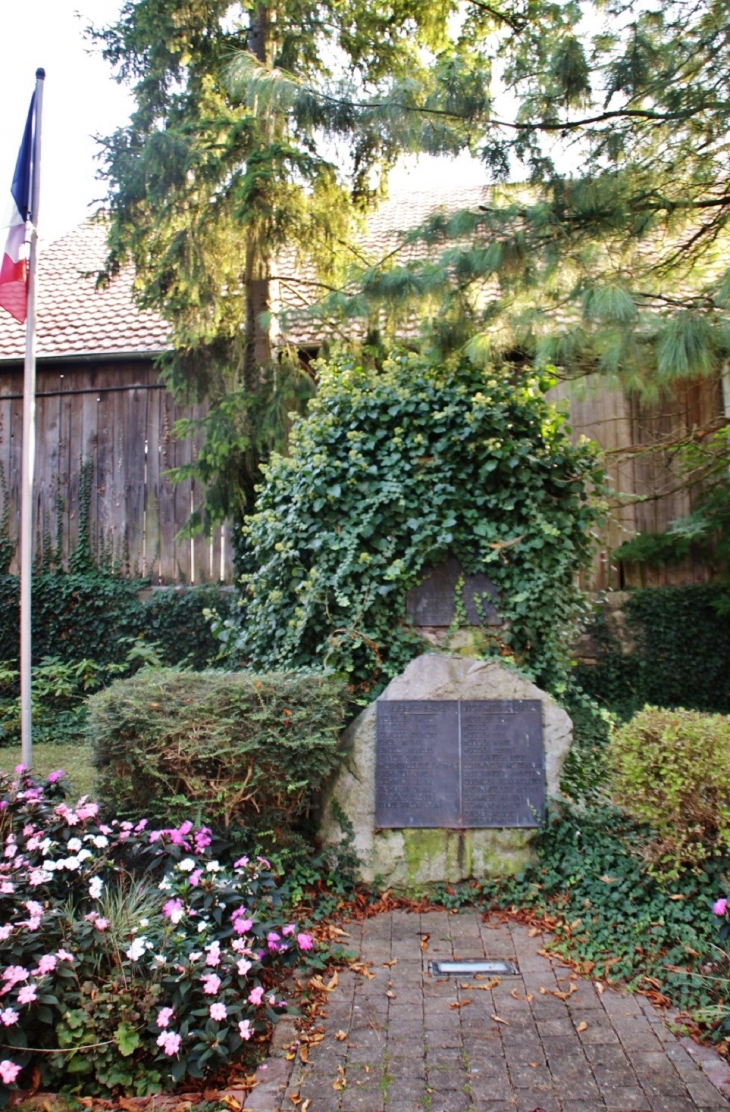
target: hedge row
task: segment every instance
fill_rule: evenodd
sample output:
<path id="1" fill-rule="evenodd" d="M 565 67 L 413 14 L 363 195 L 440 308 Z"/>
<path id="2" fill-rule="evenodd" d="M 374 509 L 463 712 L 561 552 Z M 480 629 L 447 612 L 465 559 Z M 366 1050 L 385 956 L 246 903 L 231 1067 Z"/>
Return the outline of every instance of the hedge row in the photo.
<path id="1" fill-rule="evenodd" d="M 627 654 L 613 634 L 602 610 L 597 611 L 589 631 L 599 648 L 596 666 L 581 665 L 575 669 L 575 678 L 584 691 L 626 720 L 646 705 L 683 708 L 712 713 L 730 714 L 730 623 L 727 612 L 728 591 L 724 586 L 710 584 L 695 586 L 634 589 L 623 608 L 628 632 L 634 644 L 633 652 Z"/>
<path id="2" fill-rule="evenodd" d="M 141 601 L 139 593 L 146 583 L 94 572 L 89 574 L 43 574 L 35 577 L 33 583 L 33 657 L 36 664 L 49 655 L 67 662 L 88 659 L 105 664 L 123 662 L 135 637 L 158 643 L 161 658 L 170 665 L 186 662 L 196 669 L 204 668 L 216 657 L 219 647 L 203 614 L 205 608 L 214 608 L 225 617 L 231 613 L 235 603 L 234 594 L 215 587 L 199 587 L 180 591 L 173 588 L 154 591 L 149 599 Z M 19 582 L 16 576 L 2 575 L 0 579 L 0 660 L 16 662 L 19 650 Z"/>

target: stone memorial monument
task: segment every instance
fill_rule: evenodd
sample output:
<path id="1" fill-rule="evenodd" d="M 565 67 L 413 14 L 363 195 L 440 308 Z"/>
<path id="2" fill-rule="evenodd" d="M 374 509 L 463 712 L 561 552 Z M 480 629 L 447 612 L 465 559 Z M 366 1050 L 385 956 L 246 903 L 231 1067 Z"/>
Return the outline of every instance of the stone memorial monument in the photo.
<path id="1" fill-rule="evenodd" d="M 356 851 L 362 863 L 361 878 L 371 883 L 378 875 L 386 886 L 404 890 L 439 881 L 449 882 L 519 870 L 531 857 L 530 841 L 545 815 L 546 798 L 559 795 L 559 780 L 572 735 L 571 719 L 546 693 L 499 663 L 430 652 L 415 659 L 351 725 L 343 737 L 346 760 L 323 798 L 320 833 L 325 843 L 337 844 L 344 836 L 336 817 L 340 810 L 354 826 Z"/>

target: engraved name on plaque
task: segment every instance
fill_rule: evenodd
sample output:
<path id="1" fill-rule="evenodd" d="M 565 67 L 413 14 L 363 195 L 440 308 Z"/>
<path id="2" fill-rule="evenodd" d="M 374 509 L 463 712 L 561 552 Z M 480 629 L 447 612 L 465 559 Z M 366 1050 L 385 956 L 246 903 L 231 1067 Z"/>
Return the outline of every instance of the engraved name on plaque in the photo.
<path id="1" fill-rule="evenodd" d="M 378 702 L 376 723 L 376 826 L 384 828 L 423 827 L 473 828 L 488 827 L 537 827 L 545 815 L 545 784 L 541 702 L 537 700 L 485 700 L 463 701 L 414 700 Z"/>

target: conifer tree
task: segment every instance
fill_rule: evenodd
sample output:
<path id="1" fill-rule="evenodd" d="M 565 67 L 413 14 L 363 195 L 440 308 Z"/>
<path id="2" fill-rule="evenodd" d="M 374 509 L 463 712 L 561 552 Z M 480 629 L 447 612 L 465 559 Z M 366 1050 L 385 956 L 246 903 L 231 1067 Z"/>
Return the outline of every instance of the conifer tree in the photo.
<path id="1" fill-rule="evenodd" d="M 425 78 L 429 58 L 445 49 L 448 18 L 456 8 L 456 0 L 326 0 L 313 4 L 298 0 L 127 0 L 115 25 L 93 33 L 119 79 L 132 85 L 136 106 L 129 125 L 103 141 L 104 174 L 108 180 L 109 255 L 103 280 L 111 278 L 129 256 L 136 267 L 138 304 L 160 310 L 171 325 L 173 349 L 162 370 L 177 396 L 210 400 L 205 442 L 193 470 L 209 485 L 206 510 L 209 519 L 242 515 L 250 506 L 260 458 L 280 439 L 286 414 L 307 391 L 294 361 L 288 368 L 272 356 L 270 327 L 277 253 L 285 246 L 307 260 L 307 299 L 333 281 L 349 226 L 379 193 L 398 148 L 388 130 L 350 108 L 354 88 L 369 97 L 386 81 Z M 279 70 L 302 85 L 296 106 L 267 96 L 267 76 Z"/>

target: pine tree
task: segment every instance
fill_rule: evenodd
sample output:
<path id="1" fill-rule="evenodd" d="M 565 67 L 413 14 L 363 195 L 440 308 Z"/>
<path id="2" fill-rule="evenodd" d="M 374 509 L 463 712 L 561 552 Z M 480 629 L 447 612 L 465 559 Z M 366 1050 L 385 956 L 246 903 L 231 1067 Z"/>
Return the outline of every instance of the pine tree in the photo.
<path id="1" fill-rule="evenodd" d="M 445 48 L 448 19 L 457 6 L 454 0 L 329 0 L 312 5 L 302 0 L 271 0 L 233 5 L 227 0 L 127 0 L 115 25 L 93 33 L 120 81 L 131 84 L 137 104 L 129 125 L 103 141 L 104 173 L 108 180 L 109 256 L 103 280 L 111 279 L 127 257 L 135 263 L 139 305 L 159 309 L 171 324 L 173 351 L 163 362 L 163 375 L 179 397 L 210 400 L 203 448 L 192 469 L 209 486 L 205 511 L 208 521 L 243 514 L 250 507 L 260 461 L 286 430 L 286 413 L 309 392 L 294 359 L 283 364 L 272 355 L 270 328 L 277 253 L 285 246 L 307 261 L 306 290 L 320 292 L 335 281 L 348 230 L 379 193 L 399 149 L 389 131 L 349 107 L 354 89 L 369 97 L 392 79 L 425 80 L 429 59 Z M 278 71 L 297 84 L 297 97 L 283 102 L 266 92 Z"/>
<path id="2" fill-rule="evenodd" d="M 471 351 L 493 357 L 506 352 L 543 363 L 557 361 L 568 375 L 600 370 L 621 375 L 629 386 L 655 390 L 675 378 L 715 373 L 730 354 L 730 271 L 727 252 L 730 215 L 730 63 L 730 14 L 722 0 L 663 0 L 650 4 L 610 0 L 593 9 L 569 0 L 532 0 L 504 10 L 473 0 L 448 50 L 439 57 L 402 114 L 401 139 L 441 111 L 441 150 L 471 149 L 485 164 L 485 201 L 474 212 L 438 213 L 414 236 L 429 247 L 428 258 L 402 265 L 397 258 L 349 277 L 351 283 L 326 302 L 327 313 L 337 309 L 346 317 L 377 305 L 401 306 L 401 318 L 417 307 L 431 322 L 430 340 L 444 346 L 460 345 L 471 336 Z M 398 102 L 398 82 L 393 83 L 388 100 Z"/>

